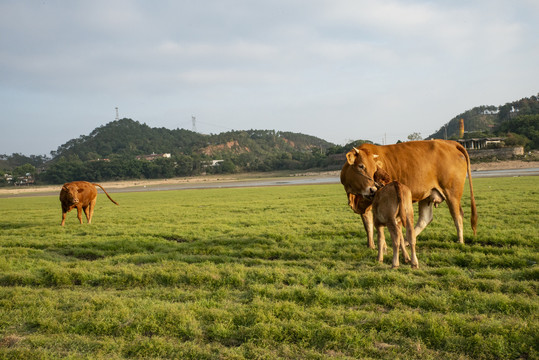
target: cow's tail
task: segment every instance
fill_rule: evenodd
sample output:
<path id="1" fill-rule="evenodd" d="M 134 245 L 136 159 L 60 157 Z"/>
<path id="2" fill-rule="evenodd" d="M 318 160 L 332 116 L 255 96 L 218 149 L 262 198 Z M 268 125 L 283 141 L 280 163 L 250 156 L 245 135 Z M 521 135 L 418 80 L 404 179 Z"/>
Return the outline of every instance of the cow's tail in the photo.
<path id="1" fill-rule="evenodd" d="M 470 189 L 471 207 L 471 226 L 475 236 L 477 233 L 477 227 L 478 217 L 475 200 L 473 190 L 471 171 L 470 160 L 469 156 L 465 148 L 461 144 L 457 143 L 457 149 L 465 156 L 467 164 L 467 171 Z"/>
<path id="2" fill-rule="evenodd" d="M 92 183 L 92 185 L 100 187 L 104 192 L 106 194 L 110 201 L 117 205 L 120 205 L 117 202 L 112 199 L 104 188 L 100 185 L 96 183 Z"/>

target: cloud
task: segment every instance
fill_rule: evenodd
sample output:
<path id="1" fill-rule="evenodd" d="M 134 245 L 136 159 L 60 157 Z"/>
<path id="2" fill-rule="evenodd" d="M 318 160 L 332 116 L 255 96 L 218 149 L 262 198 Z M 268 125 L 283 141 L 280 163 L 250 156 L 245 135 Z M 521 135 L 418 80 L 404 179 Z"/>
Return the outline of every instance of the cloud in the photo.
<path id="1" fill-rule="evenodd" d="M 535 1 L 510 2 L 495 0 L 437 2 L 418 0 L 333 0 L 252 2 L 239 0 L 175 1 L 148 2 L 136 0 L 73 2 L 19 0 L 0 2 L 0 33 L 10 36 L 0 36 L 0 95 L 3 101 L 2 118 L 14 123 L 35 117 L 51 126 L 68 122 L 75 112 L 90 130 L 113 119 L 113 108 L 118 105 L 123 116 L 144 120 L 150 125 L 176 127 L 177 118 L 190 119 L 191 113 L 200 114 L 201 121 L 221 124 L 226 128 L 271 128 L 299 131 L 340 143 L 349 138 L 379 138 L 385 133 L 420 132 L 424 134 L 436 130 L 458 113 L 481 104 L 498 104 L 537 93 L 537 59 L 539 55 L 536 16 L 539 6 Z M 32 141 L 36 146 L 44 142 L 43 131 L 38 131 Z M 79 136 L 84 130 L 65 134 L 66 139 Z M 0 144 L 7 144 L 15 136 L 0 137 Z"/>

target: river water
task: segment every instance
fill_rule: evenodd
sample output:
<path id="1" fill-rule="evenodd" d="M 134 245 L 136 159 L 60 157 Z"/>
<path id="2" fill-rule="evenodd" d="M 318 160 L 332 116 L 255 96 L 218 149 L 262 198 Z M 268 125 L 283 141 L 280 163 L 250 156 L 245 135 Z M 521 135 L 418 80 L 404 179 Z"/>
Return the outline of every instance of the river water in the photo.
<path id="1" fill-rule="evenodd" d="M 246 187 L 280 186 L 303 185 L 330 184 L 339 184 L 340 180 L 339 176 L 323 176 L 311 175 L 313 176 L 291 177 L 286 177 L 270 179 L 254 179 L 235 181 L 223 181 L 192 183 L 164 183 L 149 185 L 130 186 L 123 188 L 107 189 L 109 193 L 134 192 L 159 191 L 198 189 L 235 188 Z M 532 176 L 539 176 L 539 168 L 525 168 L 521 169 L 472 171 L 472 178 L 505 177 Z M 51 195 L 57 195 L 59 191 L 49 192 L 29 193 L 24 192 L 15 194 L 0 194 L 0 198 Z M 99 188 L 98 192 L 103 193 Z"/>
<path id="2" fill-rule="evenodd" d="M 198 189 L 248 187 L 276 186 L 293 185 L 337 184 L 339 184 L 341 179 L 337 176 L 309 176 L 307 177 L 299 177 L 253 180 L 236 181 L 226 182 L 192 183 L 168 184 L 161 184 L 123 188 L 114 190 L 114 192 L 153 191 L 177 190 L 192 189 Z M 539 168 L 526 168 L 522 169 L 472 171 L 472 178 L 501 177 L 535 176 L 539 176 Z"/>

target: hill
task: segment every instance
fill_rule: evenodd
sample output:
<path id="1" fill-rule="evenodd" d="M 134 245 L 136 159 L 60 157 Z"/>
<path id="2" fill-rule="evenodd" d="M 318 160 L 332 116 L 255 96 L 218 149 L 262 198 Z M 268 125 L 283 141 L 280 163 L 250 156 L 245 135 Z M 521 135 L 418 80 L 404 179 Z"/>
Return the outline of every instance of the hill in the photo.
<path id="1" fill-rule="evenodd" d="M 465 131 L 464 138 L 477 137 L 500 136 L 509 136 L 510 140 L 518 142 L 522 145 L 526 146 L 530 149 L 539 149 L 539 93 L 538 96 L 533 96 L 499 106 L 487 105 L 479 106 L 460 114 L 456 116 L 443 126 L 436 132 L 430 135 L 428 138 L 441 139 L 459 139 L 460 118 L 464 120 L 464 125 Z"/>
<path id="2" fill-rule="evenodd" d="M 55 159 L 76 157 L 83 161 L 95 160 L 114 157 L 134 157 L 140 155 L 156 153 L 170 153 L 174 155 L 199 153 L 210 157 L 219 156 L 230 156 L 234 154 L 251 153 L 258 155 L 284 152 L 304 152 L 316 148 L 326 149 L 335 145 L 323 140 L 309 135 L 287 132 L 277 132 L 273 130 L 260 130 L 232 131 L 218 134 L 206 135 L 183 129 L 170 130 L 165 128 L 152 128 L 131 119 L 124 118 L 107 124 L 96 129 L 86 136 L 81 136 L 62 145 L 52 154 Z"/>
<path id="3" fill-rule="evenodd" d="M 168 178 L 176 176 L 187 176 L 205 173 L 228 173 L 250 171 L 264 171 L 290 169 L 304 169 L 318 167 L 326 167 L 328 163 L 326 152 L 335 145 L 324 140 L 304 134 L 271 130 L 255 130 L 233 131 L 218 134 L 206 135 L 183 129 L 152 128 L 131 119 L 121 119 L 97 128 L 88 135 L 81 136 L 62 145 L 52 154 L 54 158 L 46 164 L 44 171 L 40 176 L 42 181 L 50 183 L 60 183 L 77 179 L 84 179 L 92 181 L 114 180 L 138 178 Z"/>

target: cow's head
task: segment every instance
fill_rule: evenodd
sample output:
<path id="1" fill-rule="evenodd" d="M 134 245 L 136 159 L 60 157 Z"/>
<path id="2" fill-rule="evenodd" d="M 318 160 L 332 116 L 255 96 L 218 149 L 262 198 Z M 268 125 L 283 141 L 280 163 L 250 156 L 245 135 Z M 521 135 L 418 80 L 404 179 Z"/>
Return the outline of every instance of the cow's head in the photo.
<path id="1" fill-rule="evenodd" d="M 378 166 L 376 162 L 377 155 L 373 154 L 367 149 L 360 149 L 355 148 L 346 154 L 347 162 L 344 166 L 341 175 L 341 182 L 344 186 L 347 193 L 363 196 L 369 198 L 375 195 L 377 187 L 373 177 Z"/>
<path id="2" fill-rule="evenodd" d="M 80 188 L 74 184 L 71 183 L 63 184 L 62 191 L 64 195 L 63 199 L 69 203 L 71 205 L 75 205 L 79 203 L 79 194 L 83 192 L 85 190 L 81 188 Z"/>

